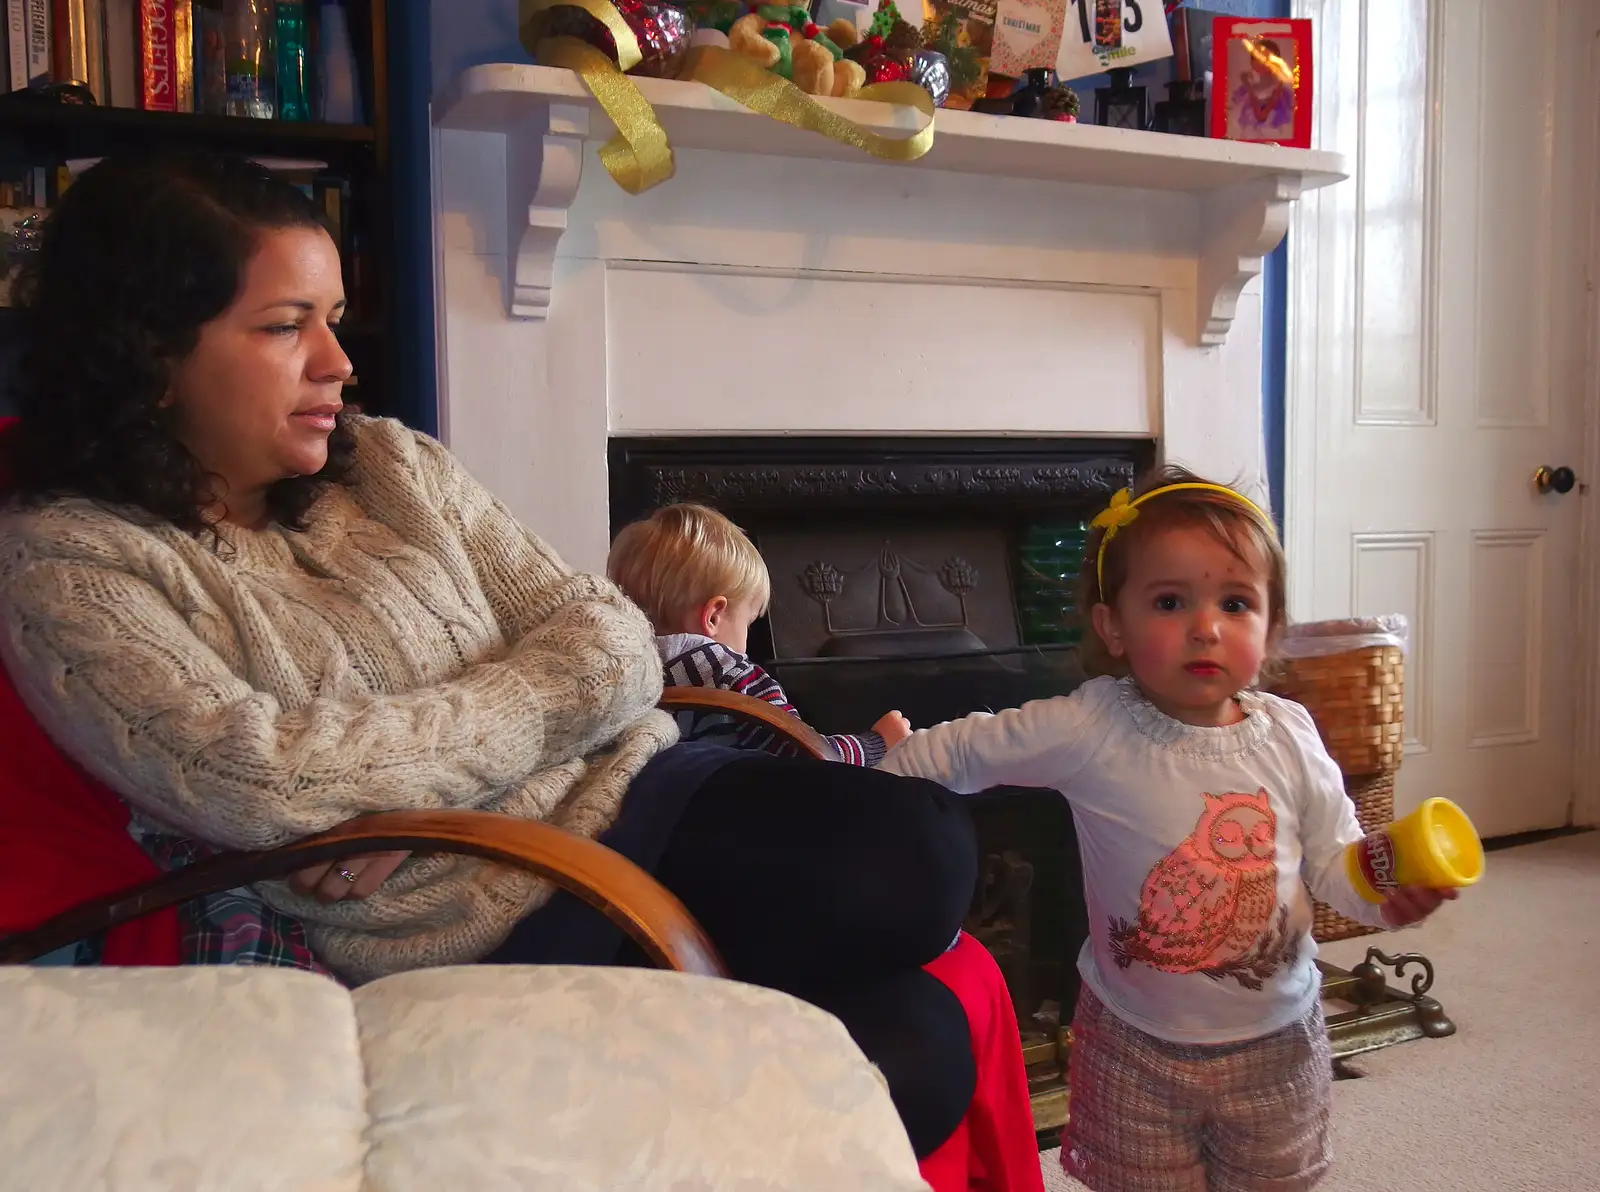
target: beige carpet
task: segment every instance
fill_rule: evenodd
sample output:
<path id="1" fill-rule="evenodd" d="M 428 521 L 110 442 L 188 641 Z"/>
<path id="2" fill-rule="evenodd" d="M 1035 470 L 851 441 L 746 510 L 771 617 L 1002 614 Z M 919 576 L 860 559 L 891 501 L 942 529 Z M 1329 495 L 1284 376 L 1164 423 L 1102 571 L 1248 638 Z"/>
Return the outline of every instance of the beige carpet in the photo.
<path id="1" fill-rule="evenodd" d="M 1485 881 L 1424 927 L 1387 938 L 1387 950 L 1420 950 L 1436 964 L 1435 993 L 1459 1027 L 1451 1039 L 1417 1041 L 1357 1057 L 1351 1063 L 1366 1076 L 1335 1083 L 1335 1168 L 1318 1192 L 1559 1192 L 1600 1189 L 1600 832 L 1490 853 Z M 1375 938 L 1328 945 L 1323 955 L 1345 966 L 1358 961 Z M 1060 1169 L 1058 1150 L 1042 1154 L 1047 1189 L 1083 1189 Z"/>

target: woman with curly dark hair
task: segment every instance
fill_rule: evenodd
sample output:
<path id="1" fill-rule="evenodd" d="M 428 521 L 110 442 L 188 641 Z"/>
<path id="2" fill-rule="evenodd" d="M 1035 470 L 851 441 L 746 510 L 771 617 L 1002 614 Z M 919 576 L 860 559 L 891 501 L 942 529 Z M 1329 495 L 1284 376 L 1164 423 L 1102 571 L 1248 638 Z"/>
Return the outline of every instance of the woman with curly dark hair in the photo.
<path id="1" fill-rule="evenodd" d="M 933 1151 L 960 1123 L 975 1086 L 972 1045 L 960 1002 L 923 970 L 955 937 L 976 877 L 975 839 L 964 810 L 938 785 L 872 771 L 675 741 L 675 722 L 656 708 L 663 680 L 650 623 L 608 580 L 572 572 L 429 437 L 344 409 L 340 391 L 351 370 L 336 333 L 345 305 L 338 250 L 296 188 L 235 157 L 178 156 L 104 161 L 82 175 L 44 226 L 41 251 L 15 286 L 29 336 L 13 389 L 22 422 L 8 437 L 13 494 L 0 509 L 0 661 L 27 707 L 62 751 L 131 807 L 130 834 L 168 869 L 210 849 L 267 849 L 371 811 L 469 807 L 540 820 L 609 845 L 658 876 L 706 927 L 736 977 L 798 993 L 837 1013 L 883 1069 L 919 1156 Z M 617 960 L 621 941 L 601 918 L 521 872 L 472 858 L 382 854 L 237 891 L 187 912 L 187 959 L 324 966 L 349 982 L 432 964 Z"/>
<path id="2" fill-rule="evenodd" d="M 267 421 L 270 408 L 240 395 L 276 383 L 273 373 L 299 366 L 294 353 L 281 351 L 309 310 L 291 303 L 270 311 L 232 311 L 234 326 L 201 344 L 202 328 L 229 310 L 255 249 L 257 228 L 299 234 L 278 242 L 334 275 L 317 279 L 325 286 L 340 287 L 337 253 L 322 259 L 310 250 L 326 239 L 319 213 L 300 191 L 228 159 L 186 158 L 182 165 L 151 159 L 109 160 L 92 170 L 92 185 L 70 189 L 61 204 L 66 216 L 45 222 L 40 257 L 50 266 L 21 270 L 13 297 L 32 322 L 13 387 L 22 418 L 13 464 L 15 488 L 37 496 L 71 493 L 138 508 L 193 533 L 217 520 L 258 521 L 268 517 L 297 530 L 321 486 L 347 479 L 355 443 L 338 394 L 351 369 L 329 333 L 308 365 L 321 386 L 320 397 L 299 420 L 263 429 L 272 453 L 260 456 L 248 420 Z M 193 418 L 172 393 L 176 383 L 212 409 Z M 253 337 L 245 325 L 265 313 L 278 320 Z M 343 297 L 327 313 L 330 333 L 343 313 Z M 181 380 L 170 375 L 176 361 L 183 361 Z M 203 436 L 190 450 L 185 434 Z"/>

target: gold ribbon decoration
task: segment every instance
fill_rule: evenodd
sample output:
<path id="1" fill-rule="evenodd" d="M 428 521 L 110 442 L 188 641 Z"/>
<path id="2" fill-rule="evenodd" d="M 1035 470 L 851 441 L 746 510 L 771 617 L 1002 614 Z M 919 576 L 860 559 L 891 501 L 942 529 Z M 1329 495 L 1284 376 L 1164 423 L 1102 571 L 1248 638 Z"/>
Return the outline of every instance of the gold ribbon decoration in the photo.
<path id="1" fill-rule="evenodd" d="M 886 161 L 908 162 L 924 156 L 933 145 L 935 108 L 930 92 L 908 81 L 867 85 L 852 98 L 914 107 L 928 119 L 926 124 L 908 137 L 893 137 L 875 133 L 822 105 L 796 85 L 729 50 L 711 46 L 691 48 L 679 77 L 702 82 L 751 110 L 800 129 L 815 132 Z"/>
<path id="2" fill-rule="evenodd" d="M 637 195 L 672 177 L 675 167 L 672 151 L 657 114 L 625 72 L 638 64 L 642 58 L 637 38 L 609 0 L 522 0 L 522 35 L 523 44 L 543 64 L 573 70 L 613 123 L 618 131 L 599 148 L 600 161 L 614 180 L 628 193 Z M 548 12 L 561 7 L 577 7 L 599 21 L 612 34 L 617 52 L 616 61 L 591 44 L 570 36 L 545 37 L 542 31 Z"/>
<path id="3" fill-rule="evenodd" d="M 656 112 L 625 73 L 643 60 L 637 38 L 610 0 L 520 0 L 521 40 L 540 63 L 574 70 L 618 130 L 599 150 L 600 160 L 616 182 L 631 194 L 639 194 L 674 175 L 673 153 Z M 690 50 L 679 77 L 701 82 L 752 111 L 803 130 L 814 132 L 888 162 L 910 162 L 927 154 L 934 140 L 935 105 L 928 90 L 906 81 L 865 86 L 854 98 L 912 107 L 928 121 L 908 137 L 878 134 L 829 109 L 789 81 L 728 50 L 704 45 Z M 547 34 L 550 13 L 561 8 L 577 8 L 599 22 L 612 35 L 618 55 L 615 61 L 593 45 L 573 36 Z"/>
<path id="4" fill-rule="evenodd" d="M 538 58 L 545 64 L 574 70 L 614 124 L 618 131 L 599 148 L 599 157 L 606 170 L 625 191 L 637 195 L 672 177 L 675 169 L 673 154 L 656 112 L 629 77 L 622 73 L 605 53 L 576 38 L 563 36 L 539 42 Z"/>

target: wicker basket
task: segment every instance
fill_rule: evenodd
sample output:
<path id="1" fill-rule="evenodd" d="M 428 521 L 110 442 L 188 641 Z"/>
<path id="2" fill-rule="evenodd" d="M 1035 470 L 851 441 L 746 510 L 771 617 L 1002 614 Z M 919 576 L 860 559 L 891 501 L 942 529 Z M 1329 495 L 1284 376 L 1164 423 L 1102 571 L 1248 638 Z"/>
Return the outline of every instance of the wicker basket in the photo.
<path id="1" fill-rule="evenodd" d="M 1307 707 L 1331 756 L 1343 774 L 1346 793 L 1353 803 L 1362 828 L 1369 832 L 1394 820 L 1395 775 L 1404 754 L 1404 648 L 1382 640 L 1404 632 L 1404 623 L 1395 617 L 1372 621 L 1325 622 L 1292 627 L 1289 634 L 1290 654 L 1272 691 Z M 1313 939 L 1323 943 L 1377 933 L 1378 929 L 1357 923 L 1319 902 L 1314 904 Z M 1341 638 L 1356 647 L 1331 653 L 1316 652 L 1323 647 L 1334 647 Z M 1355 644 L 1376 639 L 1382 644 Z"/>
<path id="2" fill-rule="evenodd" d="M 1317 725 L 1331 757 L 1347 777 L 1393 773 L 1401 763 L 1404 744 L 1403 708 L 1404 652 L 1398 645 L 1374 645 L 1337 654 L 1286 659 L 1281 678 L 1271 686 L 1275 693 L 1305 705 Z"/>

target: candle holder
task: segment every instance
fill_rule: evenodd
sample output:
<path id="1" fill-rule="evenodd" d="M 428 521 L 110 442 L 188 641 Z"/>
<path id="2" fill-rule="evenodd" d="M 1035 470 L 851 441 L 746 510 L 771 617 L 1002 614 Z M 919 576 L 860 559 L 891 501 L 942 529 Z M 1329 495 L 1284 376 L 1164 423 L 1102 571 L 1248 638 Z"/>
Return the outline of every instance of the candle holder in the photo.
<path id="1" fill-rule="evenodd" d="M 1142 130 L 1148 126 L 1147 87 L 1132 85 L 1133 68 L 1114 68 L 1108 72 L 1110 81 L 1108 86 L 1097 88 L 1095 92 L 1095 123 L 1109 127 Z"/>
<path id="2" fill-rule="evenodd" d="M 1204 137 L 1208 135 L 1209 116 L 1203 80 L 1173 80 L 1165 85 L 1169 97 L 1155 105 L 1150 127 L 1155 131 L 1188 136 Z"/>

